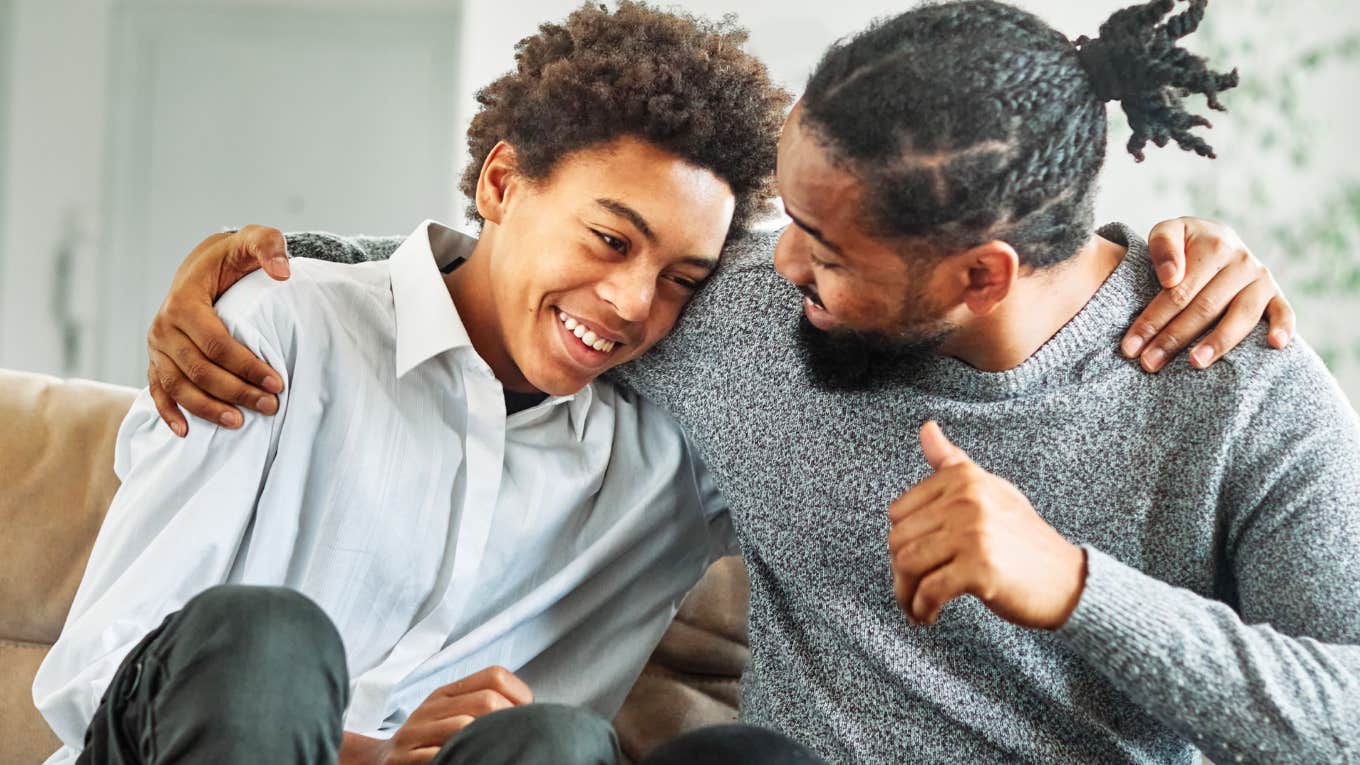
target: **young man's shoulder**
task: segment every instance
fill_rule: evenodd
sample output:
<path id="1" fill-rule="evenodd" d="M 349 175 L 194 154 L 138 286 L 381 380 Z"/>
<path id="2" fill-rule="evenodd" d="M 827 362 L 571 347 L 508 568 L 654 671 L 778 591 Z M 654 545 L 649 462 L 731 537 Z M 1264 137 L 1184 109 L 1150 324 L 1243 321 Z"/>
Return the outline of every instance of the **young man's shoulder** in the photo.
<path id="1" fill-rule="evenodd" d="M 346 323 L 389 320 L 393 311 L 388 265 L 385 261 L 352 265 L 311 259 L 290 260 L 291 277 L 285 281 L 276 281 L 261 270 L 249 273 L 224 293 L 215 306 L 219 315 L 234 334 L 268 333 L 278 335 L 292 334 L 297 327 L 305 324 L 310 332 L 338 330 Z"/>

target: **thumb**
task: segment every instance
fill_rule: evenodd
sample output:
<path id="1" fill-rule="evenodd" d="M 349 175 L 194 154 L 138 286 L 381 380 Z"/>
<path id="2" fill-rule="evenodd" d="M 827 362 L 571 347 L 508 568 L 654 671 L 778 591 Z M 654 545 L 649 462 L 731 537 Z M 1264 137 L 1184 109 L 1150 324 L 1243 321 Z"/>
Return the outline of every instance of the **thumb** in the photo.
<path id="1" fill-rule="evenodd" d="M 1179 284 L 1184 277 L 1186 262 L 1186 245 L 1189 237 L 1184 220 L 1174 219 L 1158 223 L 1149 234 L 1148 245 L 1150 258 L 1160 283 L 1164 289 L 1169 289 Z"/>
<path id="2" fill-rule="evenodd" d="M 950 442 L 944 434 L 940 426 L 934 421 L 927 421 L 920 431 L 920 440 L 923 452 L 927 461 L 935 471 L 955 465 L 967 463 L 971 461 L 967 454 L 961 449 Z"/>
<path id="3" fill-rule="evenodd" d="M 234 272 L 236 280 L 261 266 L 271 278 L 279 281 L 288 280 L 290 273 L 285 239 L 281 232 L 274 228 L 255 225 L 250 225 L 243 228 L 236 234 L 227 270 Z"/>

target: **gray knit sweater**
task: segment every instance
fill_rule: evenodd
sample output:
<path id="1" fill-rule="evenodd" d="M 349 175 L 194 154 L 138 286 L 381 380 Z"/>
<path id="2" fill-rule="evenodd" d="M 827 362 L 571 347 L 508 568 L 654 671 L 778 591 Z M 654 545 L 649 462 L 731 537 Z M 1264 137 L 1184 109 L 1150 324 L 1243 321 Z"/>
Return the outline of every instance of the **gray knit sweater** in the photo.
<path id="1" fill-rule="evenodd" d="M 1183 359 L 1154 376 L 1119 356 L 1116 343 L 1134 315 L 1158 290 L 1142 241 L 1117 225 L 1102 233 L 1129 246 L 1129 255 L 1085 308 L 1029 360 L 1007 373 L 983 373 L 951 358 L 936 358 L 874 393 L 827 393 L 812 388 L 794 334 L 802 298 L 771 268 L 772 234 L 737 241 L 670 339 L 616 376 L 671 411 L 703 453 L 731 509 L 751 579 L 751 661 L 742 686 L 744 720 L 782 730 L 837 763 L 960 762 L 1193 762 L 1196 746 L 1218 762 L 1309 763 L 1360 762 L 1360 422 L 1321 363 L 1300 339 L 1284 352 L 1266 349 L 1262 331 L 1207 372 L 1191 370 Z M 929 473 L 917 442 L 918 427 L 932 418 L 982 466 L 1016 484 L 1051 525 L 1088 550 L 1089 572 L 1082 598 L 1069 623 L 1055 633 L 1011 627 L 971 597 L 950 604 L 933 627 L 912 626 L 894 602 L 886 540 L 888 503 Z M 349 261 L 386 256 L 398 240 L 344 240 L 322 235 L 295 235 L 288 241 L 293 254 Z"/>

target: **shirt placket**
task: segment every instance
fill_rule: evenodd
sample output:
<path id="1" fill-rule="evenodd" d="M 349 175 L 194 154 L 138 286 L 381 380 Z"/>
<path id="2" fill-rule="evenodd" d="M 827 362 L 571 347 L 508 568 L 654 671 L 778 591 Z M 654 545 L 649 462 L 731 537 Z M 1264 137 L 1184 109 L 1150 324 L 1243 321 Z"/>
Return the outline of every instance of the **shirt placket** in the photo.
<path id="1" fill-rule="evenodd" d="M 466 369 L 465 387 L 467 410 L 463 468 L 466 472 L 465 493 L 451 541 L 454 547 L 453 560 L 441 585 L 437 604 L 402 637 L 384 661 L 357 681 L 346 723 L 346 729 L 376 730 L 386 717 L 387 700 L 393 688 L 431 656 L 438 654 L 458 627 L 468 601 L 479 589 L 480 572 L 489 540 L 502 480 L 506 431 L 506 420 L 501 387 L 487 367 L 478 359 L 476 365 Z"/>

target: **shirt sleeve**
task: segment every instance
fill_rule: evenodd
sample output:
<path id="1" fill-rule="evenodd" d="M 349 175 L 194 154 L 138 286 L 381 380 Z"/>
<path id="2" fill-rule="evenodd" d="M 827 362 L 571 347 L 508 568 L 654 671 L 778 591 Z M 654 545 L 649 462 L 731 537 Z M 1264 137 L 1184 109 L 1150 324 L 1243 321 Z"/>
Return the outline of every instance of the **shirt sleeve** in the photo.
<path id="1" fill-rule="evenodd" d="M 39 668 L 32 688 L 34 703 L 63 744 L 78 751 L 106 687 L 130 649 L 167 616 L 204 589 L 225 582 L 251 520 L 288 404 L 290 387 L 286 383 L 278 415 L 269 417 L 246 411 L 243 426 L 232 432 L 191 416 L 188 437 L 179 439 L 160 418 L 147 390 L 140 392 L 120 428 L 115 447 L 115 470 L 122 481 L 103 522 L 61 634 Z M 288 377 L 286 360 L 273 333 L 228 314 L 237 286 L 219 301 L 219 310 L 236 337 Z"/>
<path id="2" fill-rule="evenodd" d="M 405 239 L 400 236 L 373 237 L 369 236 L 344 236 L 323 232 L 295 232 L 285 234 L 286 247 L 290 257 L 299 257 L 349 264 L 387 260 Z"/>
<path id="3" fill-rule="evenodd" d="M 1078 608 L 1058 634 L 1142 708 L 1191 741 L 1212 760 L 1287 763 L 1348 762 L 1360 760 L 1360 522 L 1360 422 L 1318 359 L 1305 348 L 1289 349 L 1303 361 L 1277 380 L 1240 420 L 1223 495 L 1226 538 L 1221 547 L 1230 580 L 1228 602 L 1209 599 L 1157 580 L 1094 549 L 1088 549 L 1088 577 Z"/>

